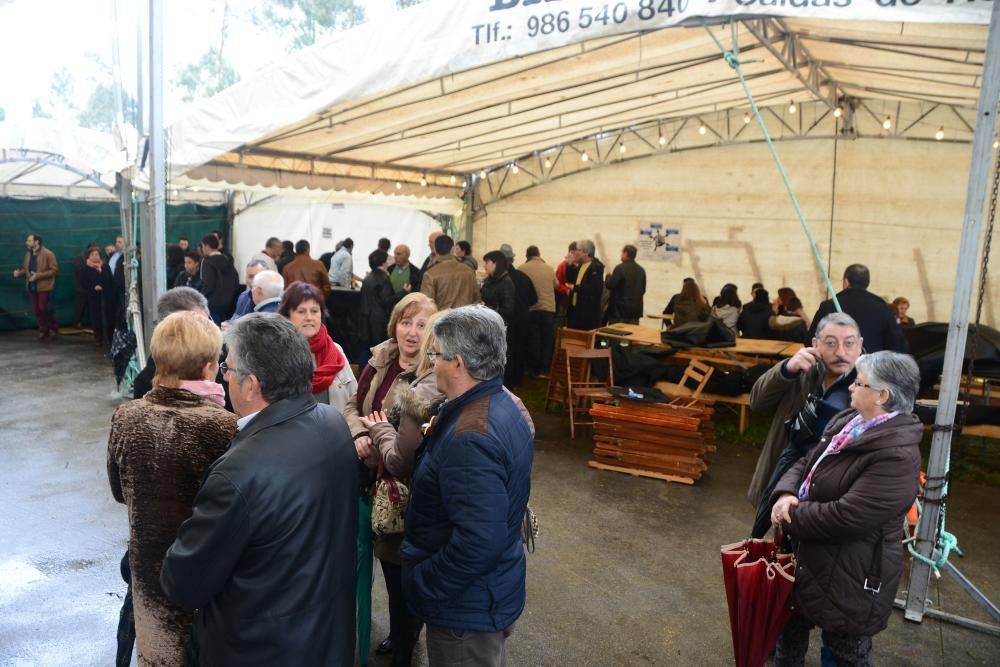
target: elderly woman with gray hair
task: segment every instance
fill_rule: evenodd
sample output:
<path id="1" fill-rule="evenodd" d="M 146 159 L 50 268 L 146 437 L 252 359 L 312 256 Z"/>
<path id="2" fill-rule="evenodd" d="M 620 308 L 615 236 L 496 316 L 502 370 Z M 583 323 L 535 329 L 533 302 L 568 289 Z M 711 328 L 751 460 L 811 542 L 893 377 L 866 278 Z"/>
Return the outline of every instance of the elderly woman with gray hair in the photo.
<path id="1" fill-rule="evenodd" d="M 912 411 L 919 384 L 919 370 L 912 356 L 886 351 L 860 356 L 856 364 L 857 377 L 851 386 L 851 407 L 831 419 L 818 445 L 780 480 L 773 494 L 772 522 L 795 538 L 797 567 L 793 596 L 794 613 L 778 641 L 775 659 L 776 667 L 804 665 L 812 626 L 820 626 L 826 647 L 839 665 L 873 665 L 872 637 L 886 627 L 903 567 L 902 520 L 917 494 L 922 426 Z"/>

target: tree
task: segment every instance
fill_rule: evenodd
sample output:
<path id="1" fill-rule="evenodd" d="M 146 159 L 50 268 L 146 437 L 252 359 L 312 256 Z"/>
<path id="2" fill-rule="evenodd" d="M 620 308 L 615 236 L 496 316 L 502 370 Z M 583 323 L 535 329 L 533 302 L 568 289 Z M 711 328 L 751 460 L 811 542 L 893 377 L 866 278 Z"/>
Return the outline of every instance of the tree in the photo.
<path id="1" fill-rule="evenodd" d="M 102 82 L 95 85 L 84 106 L 80 111 L 77 118 L 77 124 L 84 127 L 110 132 L 116 117 L 114 89 L 111 84 Z M 129 95 L 123 92 L 124 118 L 127 122 L 131 122 L 137 110 L 136 101 Z"/>
<path id="2" fill-rule="evenodd" d="M 266 4 L 262 13 L 254 16 L 254 21 L 258 26 L 267 29 L 276 29 L 285 35 L 290 44 L 289 51 L 295 51 L 314 44 L 318 38 L 333 31 L 347 29 L 364 22 L 365 12 L 363 7 L 355 4 L 354 0 L 272 0 Z"/>
<path id="3" fill-rule="evenodd" d="M 5 119 L 5 111 L 1 106 L 0 108 L 0 122 L 4 121 Z"/>
<path id="4" fill-rule="evenodd" d="M 398 8 L 402 9 L 419 4 L 422 4 L 426 0 L 396 0 L 396 4 Z"/>
<path id="5" fill-rule="evenodd" d="M 39 99 L 35 98 L 32 108 L 32 118 L 38 118 L 51 119 L 52 117 L 43 107 Z"/>
<path id="6" fill-rule="evenodd" d="M 210 48 L 202 56 L 198 62 L 190 64 L 180 70 L 175 83 L 180 88 L 185 91 L 182 101 L 189 102 L 198 99 L 212 96 L 239 81 L 240 77 L 234 68 L 224 61 L 218 48 Z"/>

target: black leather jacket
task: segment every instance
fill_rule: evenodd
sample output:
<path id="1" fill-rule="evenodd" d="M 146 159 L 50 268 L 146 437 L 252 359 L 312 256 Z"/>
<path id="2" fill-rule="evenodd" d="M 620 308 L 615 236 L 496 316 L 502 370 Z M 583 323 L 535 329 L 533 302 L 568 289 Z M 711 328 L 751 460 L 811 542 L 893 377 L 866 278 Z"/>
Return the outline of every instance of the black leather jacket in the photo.
<path id="1" fill-rule="evenodd" d="M 264 409 L 237 434 L 228 450 L 209 468 L 202 487 L 194 501 L 193 514 L 181 527 L 162 564 L 161 585 L 169 598 L 181 607 L 196 609 L 193 631 L 200 665 L 254 665 L 353 666 L 356 541 L 358 502 L 353 441 L 344 420 L 335 410 L 307 396 L 278 401 Z"/>

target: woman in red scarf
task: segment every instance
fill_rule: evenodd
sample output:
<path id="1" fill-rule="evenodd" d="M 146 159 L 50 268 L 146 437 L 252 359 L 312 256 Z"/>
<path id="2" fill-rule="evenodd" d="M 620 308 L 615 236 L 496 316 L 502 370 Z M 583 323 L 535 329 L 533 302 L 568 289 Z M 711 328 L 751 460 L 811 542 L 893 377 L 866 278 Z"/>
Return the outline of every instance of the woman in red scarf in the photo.
<path id="1" fill-rule="evenodd" d="M 316 363 L 313 377 L 312 392 L 318 402 L 330 403 L 330 387 L 337 375 L 347 364 L 347 359 L 331 338 L 324 323 L 326 309 L 322 293 L 314 286 L 308 283 L 296 281 L 286 287 L 279 306 L 278 313 L 289 320 L 307 340 Z"/>

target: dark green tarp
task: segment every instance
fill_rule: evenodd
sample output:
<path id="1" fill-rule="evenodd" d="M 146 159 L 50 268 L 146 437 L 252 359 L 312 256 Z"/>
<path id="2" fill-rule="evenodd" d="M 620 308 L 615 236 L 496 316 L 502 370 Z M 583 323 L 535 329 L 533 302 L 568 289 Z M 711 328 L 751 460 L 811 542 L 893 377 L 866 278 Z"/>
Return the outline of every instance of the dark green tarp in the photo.
<path id="1" fill-rule="evenodd" d="M 43 239 L 44 245 L 54 252 L 60 265 L 56 281 L 56 317 L 61 326 L 74 325 L 74 258 L 82 253 L 90 242 L 96 242 L 102 247 L 113 243 L 120 230 L 119 205 L 113 202 L 87 202 L 59 199 L 25 200 L 0 197 L 0 330 L 35 327 L 36 323 L 24 287 L 23 279 L 13 279 L 13 270 L 22 264 L 25 251 L 25 238 L 30 233 L 38 233 Z M 203 236 L 214 229 L 224 229 L 226 216 L 224 206 L 167 205 L 166 237 L 168 243 L 176 243 L 181 236 L 187 236 L 194 248 Z"/>

